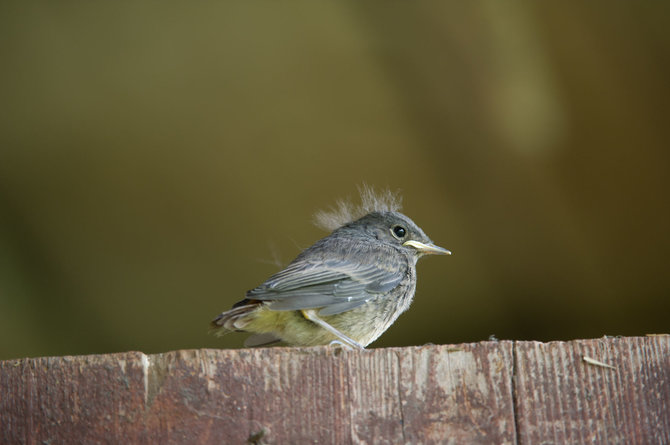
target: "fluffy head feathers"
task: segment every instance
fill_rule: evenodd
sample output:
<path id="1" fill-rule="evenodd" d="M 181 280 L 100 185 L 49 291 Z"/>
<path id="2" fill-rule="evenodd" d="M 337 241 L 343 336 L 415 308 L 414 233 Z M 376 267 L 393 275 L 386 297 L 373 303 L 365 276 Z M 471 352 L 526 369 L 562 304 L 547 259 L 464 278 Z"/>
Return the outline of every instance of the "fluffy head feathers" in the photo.
<path id="1" fill-rule="evenodd" d="M 314 221 L 317 226 L 329 231 L 332 231 L 369 213 L 374 212 L 400 211 L 401 207 L 401 198 L 398 192 L 393 192 L 388 189 L 377 191 L 373 188 L 365 184 L 358 187 L 361 199 L 361 204 L 355 205 L 348 201 L 342 200 L 337 201 L 336 206 L 331 208 L 326 211 L 320 211 L 315 214 Z"/>

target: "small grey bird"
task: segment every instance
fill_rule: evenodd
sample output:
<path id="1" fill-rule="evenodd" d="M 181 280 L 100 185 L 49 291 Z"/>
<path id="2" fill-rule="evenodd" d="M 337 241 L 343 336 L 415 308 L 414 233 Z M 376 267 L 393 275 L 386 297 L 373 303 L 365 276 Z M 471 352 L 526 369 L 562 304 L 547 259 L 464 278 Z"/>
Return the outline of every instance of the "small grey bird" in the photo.
<path id="1" fill-rule="evenodd" d="M 255 334 L 244 345 L 255 346 L 280 341 L 293 345 L 305 346 L 338 343 L 349 347 L 362 349 L 380 336 L 409 306 L 415 293 L 417 260 L 425 254 L 451 254 L 447 249 L 436 246 L 410 218 L 398 212 L 399 205 L 397 196 L 388 192 L 383 196 L 376 196 L 371 189 L 364 187 L 361 191 L 364 204 L 353 211 L 348 205 L 340 203 L 339 212 L 319 215 L 322 225 L 338 227 L 329 235 L 305 250 L 283 270 L 272 276 L 260 286 L 247 292 L 245 299 L 235 304 L 231 310 L 221 313 L 212 323 L 218 335 L 230 331 L 243 331 Z M 357 213 L 365 216 L 356 217 Z"/>

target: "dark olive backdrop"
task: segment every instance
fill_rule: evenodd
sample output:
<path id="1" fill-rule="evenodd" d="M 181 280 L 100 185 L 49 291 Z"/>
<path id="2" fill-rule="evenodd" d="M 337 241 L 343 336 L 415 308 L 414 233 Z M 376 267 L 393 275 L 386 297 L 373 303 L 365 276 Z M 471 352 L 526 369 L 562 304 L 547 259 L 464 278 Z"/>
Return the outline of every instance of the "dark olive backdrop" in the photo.
<path id="1" fill-rule="evenodd" d="M 314 211 L 334 204 L 338 198 L 356 197 L 359 183 L 402 190 L 406 212 L 439 244 L 454 251 L 453 256 L 422 259 L 414 306 L 373 347 L 475 341 L 489 337 L 546 340 L 621 334 L 636 335 L 670 330 L 670 132 L 668 122 L 670 95 L 670 11 L 667 2 L 390 2 L 258 2 L 182 3 L 148 2 L 66 3 L 3 2 L 0 8 L 0 309 L 0 358 L 137 350 L 156 352 L 181 348 L 240 347 L 244 336 L 232 334 L 220 340 L 207 335 L 208 322 L 276 270 L 275 259 L 285 263 L 325 233 L 310 224 Z"/>

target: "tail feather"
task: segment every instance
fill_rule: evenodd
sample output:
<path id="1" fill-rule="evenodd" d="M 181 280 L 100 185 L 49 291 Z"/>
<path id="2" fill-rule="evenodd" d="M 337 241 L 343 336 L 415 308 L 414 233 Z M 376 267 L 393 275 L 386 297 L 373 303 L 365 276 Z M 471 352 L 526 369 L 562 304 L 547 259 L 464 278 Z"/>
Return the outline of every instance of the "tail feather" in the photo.
<path id="1" fill-rule="evenodd" d="M 264 333 L 260 334 L 255 334 L 246 339 L 244 343 L 244 347 L 254 347 L 265 346 L 276 343 L 281 341 L 281 339 L 275 335 L 271 333 Z"/>
<path id="2" fill-rule="evenodd" d="M 218 335 L 223 335 L 222 329 L 228 331 L 243 331 L 248 322 L 244 317 L 258 308 L 258 302 L 241 306 L 237 306 L 232 309 L 222 313 L 214 319 L 211 323 L 212 328 L 216 329 Z"/>

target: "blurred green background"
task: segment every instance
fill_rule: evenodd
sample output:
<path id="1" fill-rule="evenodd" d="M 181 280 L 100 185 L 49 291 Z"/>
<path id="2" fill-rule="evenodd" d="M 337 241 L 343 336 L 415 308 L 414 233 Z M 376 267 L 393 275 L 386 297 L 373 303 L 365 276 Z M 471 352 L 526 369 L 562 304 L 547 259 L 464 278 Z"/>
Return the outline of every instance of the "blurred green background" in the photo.
<path id="1" fill-rule="evenodd" d="M 293 3 L 252 1 L 211 3 L 117 2 L 99 3 L 3 2 L 0 8 L 0 102 L 0 358 L 139 350 L 155 352 L 184 348 L 241 347 L 244 334 L 215 338 L 207 334 L 209 321 L 278 269 L 275 260 L 285 263 L 325 233 L 311 224 L 313 212 L 334 205 L 338 198 L 357 198 L 357 183 L 402 191 L 405 210 L 437 244 L 453 250 L 453 256 L 422 259 L 413 307 L 372 347 L 479 341 L 494 333 L 498 338 L 549 340 L 670 331 L 670 126 L 667 119 L 670 94 L 669 2 L 315 2 Z"/>

